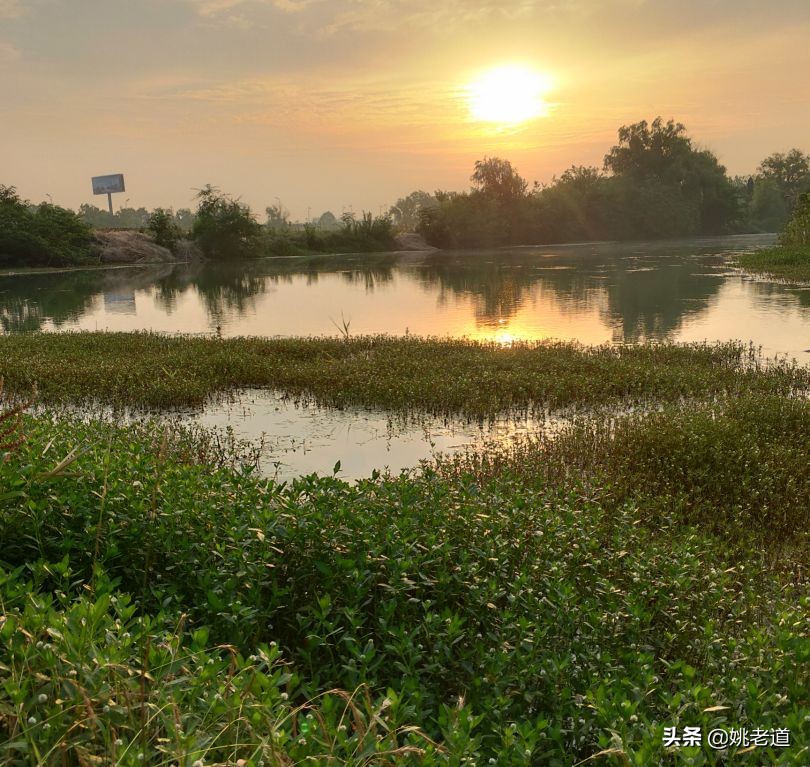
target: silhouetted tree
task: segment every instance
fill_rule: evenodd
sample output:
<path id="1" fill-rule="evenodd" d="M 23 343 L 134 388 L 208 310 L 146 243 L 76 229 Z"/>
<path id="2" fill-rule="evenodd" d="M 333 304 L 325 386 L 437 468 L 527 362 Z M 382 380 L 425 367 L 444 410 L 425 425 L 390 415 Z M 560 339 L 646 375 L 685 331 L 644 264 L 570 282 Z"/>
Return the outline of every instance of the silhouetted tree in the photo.
<path id="1" fill-rule="evenodd" d="M 221 257 L 241 257 L 254 255 L 258 244 L 258 238 L 262 228 L 254 219 L 249 206 L 231 198 L 209 184 L 197 193 L 198 205 L 192 234 L 205 255 Z"/>
<path id="2" fill-rule="evenodd" d="M 787 205 L 788 212 L 792 210 L 803 192 L 810 190 L 810 156 L 795 148 L 785 153 L 773 153 L 761 162 L 758 171 L 761 176 L 774 182 L 783 196 Z"/>
<path id="3" fill-rule="evenodd" d="M 471 177 L 474 190 L 503 202 L 511 202 L 525 196 L 528 184 L 517 172 L 509 161 L 494 157 L 485 159 L 476 161 L 474 171 Z"/>
<path id="4" fill-rule="evenodd" d="M 391 207 L 389 213 L 397 226 L 406 231 L 414 231 L 418 226 L 420 219 L 420 212 L 424 209 L 432 208 L 436 206 L 437 202 L 436 198 L 421 189 L 413 192 L 404 198 L 398 199 L 394 206 Z"/>

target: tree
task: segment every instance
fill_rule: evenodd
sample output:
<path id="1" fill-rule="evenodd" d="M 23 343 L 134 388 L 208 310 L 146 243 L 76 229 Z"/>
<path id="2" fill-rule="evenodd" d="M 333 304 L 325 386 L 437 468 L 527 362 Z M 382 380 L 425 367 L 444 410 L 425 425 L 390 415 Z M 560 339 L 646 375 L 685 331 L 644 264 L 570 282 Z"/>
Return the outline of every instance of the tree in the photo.
<path id="1" fill-rule="evenodd" d="M 541 189 L 535 193 L 539 203 L 539 214 L 544 224 L 545 238 L 551 241 L 578 241 L 610 238 L 612 234 L 610 212 L 612 208 L 609 198 L 611 186 L 598 168 L 582 166 L 571 166 L 559 178 L 555 177 L 550 185 Z"/>
<path id="2" fill-rule="evenodd" d="M 476 161 L 471 179 L 474 191 L 502 202 L 514 201 L 526 195 L 528 184 L 517 172 L 509 161 L 494 157 Z"/>
<path id="3" fill-rule="evenodd" d="M 84 203 L 79 206 L 79 216 L 88 224 L 93 227 L 98 229 L 109 228 L 117 226 L 117 221 L 114 214 L 110 214 L 108 210 L 103 210 L 94 205 Z"/>
<path id="4" fill-rule="evenodd" d="M 686 159 L 692 151 L 690 139 L 686 135 L 685 125 L 670 120 L 664 123 L 661 117 L 657 117 L 650 126 L 646 120 L 619 128 L 618 133 L 619 143 L 609 151 L 604 160 L 605 170 L 619 176 L 628 176 L 638 179 L 646 179 L 654 176 L 663 181 L 678 181 L 683 173 L 682 169 Z"/>
<path id="5" fill-rule="evenodd" d="M 267 227 L 275 230 L 286 229 L 289 223 L 289 210 L 284 207 L 280 202 L 276 205 L 268 206 L 265 210 L 267 218 L 266 223 Z"/>
<path id="6" fill-rule="evenodd" d="M 197 195 L 198 205 L 193 230 L 193 236 L 205 255 L 211 256 L 236 258 L 254 255 L 258 245 L 258 238 L 263 228 L 254 219 L 249 206 L 231 198 L 209 184 L 199 191 Z"/>
<path id="7" fill-rule="evenodd" d="M 395 224 L 405 231 L 415 231 L 420 222 L 420 211 L 437 206 L 437 199 L 423 190 L 417 190 L 402 198 L 398 199 L 395 205 L 391 207 L 389 213 Z"/>
<path id="8" fill-rule="evenodd" d="M 681 216 L 681 221 L 690 228 L 675 234 L 718 233 L 725 231 L 738 214 L 738 198 L 723 166 L 711 152 L 694 148 L 683 124 L 657 117 L 651 124 L 644 121 L 620 128 L 618 132 L 619 143 L 609 151 L 604 160 L 605 170 L 631 183 L 644 186 L 658 200 L 670 199 L 682 201 L 686 209 L 694 209 L 698 214 Z M 663 188 L 653 192 L 656 185 Z"/>
<path id="9" fill-rule="evenodd" d="M 14 187 L 0 185 L 0 264 L 34 266 L 61 266 L 89 262 L 93 256 L 92 233 L 89 226 L 72 211 L 50 204 L 33 205 L 19 197 Z"/>
<path id="10" fill-rule="evenodd" d="M 172 211 L 161 208 L 157 208 L 151 214 L 148 221 L 147 228 L 152 234 L 156 243 L 172 251 L 175 250 L 177 243 L 181 236 L 181 231 L 176 221 Z"/>
<path id="11" fill-rule="evenodd" d="M 795 147 L 786 153 L 774 153 L 763 160 L 759 165 L 758 172 L 763 178 L 772 180 L 777 185 L 787 204 L 788 210 L 792 210 L 803 192 L 810 190 L 810 155 L 805 154 Z"/>
<path id="12" fill-rule="evenodd" d="M 175 221 L 182 231 L 189 232 L 193 226 L 195 218 L 195 214 L 188 208 L 179 208 L 174 215 Z"/>
<path id="13" fill-rule="evenodd" d="M 810 245 L 810 192 L 805 192 L 799 199 L 788 224 L 780 239 L 780 244 L 789 246 L 800 245 Z"/>

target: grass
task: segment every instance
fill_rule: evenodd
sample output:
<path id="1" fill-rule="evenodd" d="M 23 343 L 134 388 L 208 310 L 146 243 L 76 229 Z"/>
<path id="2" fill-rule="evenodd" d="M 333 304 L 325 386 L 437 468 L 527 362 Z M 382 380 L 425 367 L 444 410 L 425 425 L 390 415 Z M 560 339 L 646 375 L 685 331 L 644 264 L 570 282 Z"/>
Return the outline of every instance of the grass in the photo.
<path id="1" fill-rule="evenodd" d="M 793 282 L 810 282 L 810 246 L 798 246 L 782 246 L 765 249 L 739 255 L 736 260 L 737 264 L 742 268 L 753 273 L 762 274 Z"/>
<path id="2" fill-rule="evenodd" d="M 785 362 L 764 366 L 753 349 L 740 344 L 648 345 L 625 347 L 585 347 L 572 343 L 526 343 L 507 348 L 470 341 L 386 337 L 279 339 L 240 338 L 227 340 L 193 337 L 172 337 L 147 333 L 12 334 L 0 337 L 0 370 L 8 390 L 25 396 L 36 383 L 42 402 L 102 402 L 124 407 L 163 408 L 202 404 L 209 396 L 245 387 L 274 387 L 296 395 L 310 395 L 327 404 L 377 406 L 399 411 L 424 410 L 484 419 L 504 410 L 554 408 L 656 399 L 666 401 L 754 393 L 787 394 L 810 389 L 810 371 Z"/>
<path id="3" fill-rule="evenodd" d="M 315 474 L 280 484 L 238 465 L 203 437 L 149 420 L 128 428 L 49 414 L 5 419 L 0 479 L 0 764 L 354 765 L 545 765 L 806 764 L 810 746 L 810 658 L 807 517 L 810 506 L 810 403 L 805 399 L 807 370 L 783 363 L 764 367 L 748 349 L 736 345 L 588 349 L 566 344 L 501 349 L 464 342 L 389 339 L 225 341 L 147 335 L 79 334 L 0 338 L 6 385 L 22 393 L 37 379 L 44 400 L 89 399 L 157 404 L 261 381 L 328 400 L 492 415 L 502 408 L 631 401 L 655 395 L 665 404 L 619 416 L 579 415 L 553 440 L 536 438 L 438 462 L 398 476 L 373 476 L 354 484 Z M 666 750 L 662 744 L 663 727 L 788 728 L 791 747 Z"/>

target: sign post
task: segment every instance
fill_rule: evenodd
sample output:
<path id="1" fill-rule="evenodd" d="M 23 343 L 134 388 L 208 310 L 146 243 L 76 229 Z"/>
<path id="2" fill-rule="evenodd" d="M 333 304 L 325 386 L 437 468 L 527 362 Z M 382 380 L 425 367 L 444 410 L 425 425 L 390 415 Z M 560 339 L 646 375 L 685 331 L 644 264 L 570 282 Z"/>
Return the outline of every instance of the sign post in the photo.
<path id="1" fill-rule="evenodd" d="M 93 194 L 95 195 L 106 194 L 108 199 L 109 214 L 114 215 L 113 211 L 112 196 L 113 193 L 120 193 L 125 191 L 124 177 L 123 174 L 114 174 L 112 175 L 101 176 L 92 178 Z"/>

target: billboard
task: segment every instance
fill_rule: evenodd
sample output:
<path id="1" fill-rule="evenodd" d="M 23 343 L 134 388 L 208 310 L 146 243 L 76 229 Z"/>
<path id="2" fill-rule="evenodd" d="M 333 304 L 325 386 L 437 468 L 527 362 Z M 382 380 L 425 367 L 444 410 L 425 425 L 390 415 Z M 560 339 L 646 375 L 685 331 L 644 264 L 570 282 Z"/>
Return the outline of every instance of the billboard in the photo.
<path id="1" fill-rule="evenodd" d="M 93 194 L 97 195 L 102 194 L 107 194 L 123 192 L 125 191 L 124 179 L 123 174 L 108 175 L 95 177 L 92 178 Z"/>

